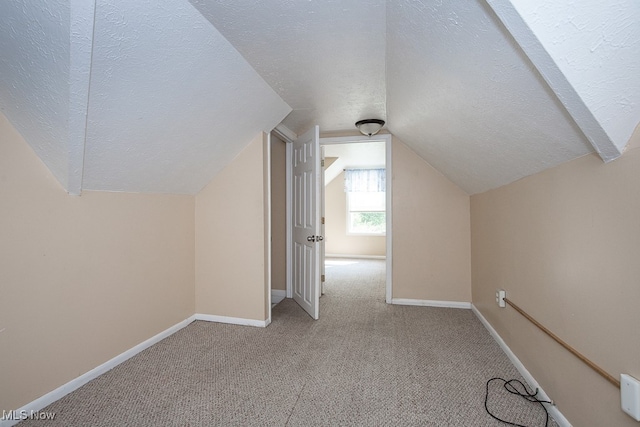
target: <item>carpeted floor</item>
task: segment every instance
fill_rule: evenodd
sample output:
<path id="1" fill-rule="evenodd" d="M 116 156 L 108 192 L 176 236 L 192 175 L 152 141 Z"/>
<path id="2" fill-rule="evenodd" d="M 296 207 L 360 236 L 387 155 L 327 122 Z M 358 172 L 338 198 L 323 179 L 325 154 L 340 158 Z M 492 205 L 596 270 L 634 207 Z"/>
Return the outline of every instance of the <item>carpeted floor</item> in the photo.
<path id="1" fill-rule="evenodd" d="M 321 299 L 320 320 L 314 321 L 291 300 L 286 299 L 273 308 L 273 323 L 267 328 L 245 327 L 197 321 L 44 409 L 56 413 L 55 421 L 23 421 L 19 426 L 303 426 L 498 426 L 505 425 L 489 417 L 484 408 L 485 382 L 492 377 L 521 378 L 502 351 L 470 310 L 386 305 L 384 301 L 384 261 L 328 259 L 326 293 Z M 509 394 L 500 386 L 493 386 L 489 406 L 499 416 L 527 426 L 544 426 L 544 413 L 541 408 Z"/>

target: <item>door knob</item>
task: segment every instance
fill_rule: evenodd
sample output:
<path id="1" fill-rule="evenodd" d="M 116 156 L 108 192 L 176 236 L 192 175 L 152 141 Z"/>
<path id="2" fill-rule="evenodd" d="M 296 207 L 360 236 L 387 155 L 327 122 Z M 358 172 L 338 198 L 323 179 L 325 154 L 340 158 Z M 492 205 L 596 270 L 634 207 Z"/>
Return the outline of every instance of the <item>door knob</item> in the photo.
<path id="1" fill-rule="evenodd" d="M 316 236 L 316 241 L 318 241 L 319 242 L 324 240 L 324 237 L 322 236 Z"/>
<path id="2" fill-rule="evenodd" d="M 315 242 L 316 236 L 314 235 L 310 235 L 312 236 L 307 236 L 307 241 L 311 242 Z"/>

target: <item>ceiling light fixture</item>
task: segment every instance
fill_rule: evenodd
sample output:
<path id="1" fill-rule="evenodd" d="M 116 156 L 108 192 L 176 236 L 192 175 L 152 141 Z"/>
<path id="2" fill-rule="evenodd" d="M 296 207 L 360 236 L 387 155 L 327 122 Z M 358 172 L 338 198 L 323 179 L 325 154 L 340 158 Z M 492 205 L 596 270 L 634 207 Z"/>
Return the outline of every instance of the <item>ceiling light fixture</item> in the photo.
<path id="1" fill-rule="evenodd" d="M 355 125 L 363 135 L 371 136 L 377 134 L 385 124 L 385 120 L 375 119 L 364 119 L 366 120 L 361 120 L 355 123 Z"/>

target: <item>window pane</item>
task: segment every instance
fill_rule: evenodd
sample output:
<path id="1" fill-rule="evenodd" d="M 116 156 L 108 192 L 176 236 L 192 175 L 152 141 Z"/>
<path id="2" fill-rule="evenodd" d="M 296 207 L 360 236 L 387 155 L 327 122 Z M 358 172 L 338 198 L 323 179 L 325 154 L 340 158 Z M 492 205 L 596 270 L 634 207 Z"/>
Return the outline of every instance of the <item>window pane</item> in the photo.
<path id="1" fill-rule="evenodd" d="M 349 204 L 349 209 L 351 212 L 358 211 L 385 211 L 386 198 L 384 192 L 348 192 Z"/>
<path id="2" fill-rule="evenodd" d="M 386 212 L 351 212 L 349 215 L 349 232 L 354 233 L 361 233 L 384 234 L 386 230 Z"/>

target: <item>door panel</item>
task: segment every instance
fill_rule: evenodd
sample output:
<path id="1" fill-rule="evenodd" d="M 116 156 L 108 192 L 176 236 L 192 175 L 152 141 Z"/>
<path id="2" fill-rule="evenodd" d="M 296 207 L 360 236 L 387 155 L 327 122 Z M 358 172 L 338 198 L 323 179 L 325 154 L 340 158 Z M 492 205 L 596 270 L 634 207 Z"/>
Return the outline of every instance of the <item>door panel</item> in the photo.
<path id="1" fill-rule="evenodd" d="M 325 268 L 326 248 L 325 244 L 326 240 L 323 236 L 326 236 L 325 231 L 326 204 L 325 195 L 325 168 L 326 170 L 325 161 L 325 156 L 324 147 L 320 146 L 321 166 L 320 176 L 321 180 L 320 184 L 321 192 L 321 206 L 320 213 L 321 217 L 320 226 L 320 233 L 323 238 L 320 243 L 320 250 L 321 288 L 321 296 L 325 294 L 325 287 L 326 273 Z"/>
<path id="2" fill-rule="evenodd" d="M 293 144 L 292 156 L 293 172 L 292 176 L 293 240 L 293 298 L 314 320 L 319 318 L 320 274 L 320 245 L 316 238 L 320 231 L 320 182 L 320 171 L 319 127 L 315 127 L 297 139 Z"/>

